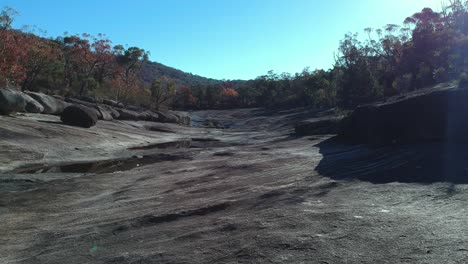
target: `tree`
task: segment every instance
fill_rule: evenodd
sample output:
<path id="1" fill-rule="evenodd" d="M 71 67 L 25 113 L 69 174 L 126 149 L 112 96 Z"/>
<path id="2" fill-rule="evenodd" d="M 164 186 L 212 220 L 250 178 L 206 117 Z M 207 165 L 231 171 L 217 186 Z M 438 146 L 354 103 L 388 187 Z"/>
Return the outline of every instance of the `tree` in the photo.
<path id="1" fill-rule="evenodd" d="M 375 70 L 378 69 L 379 56 L 373 53 L 374 51 L 363 45 L 358 39 L 356 34 L 346 34 L 344 39 L 340 41 L 339 52 L 340 52 L 336 60 L 335 67 L 340 69 L 343 73 L 339 82 L 340 87 L 339 96 L 344 106 L 351 107 L 361 104 L 370 102 L 379 98 L 383 95 L 383 90 L 378 78 L 379 74 L 380 73 Z"/>
<path id="2" fill-rule="evenodd" d="M 232 107 L 237 106 L 237 100 L 239 96 L 239 94 L 235 89 L 227 87 L 225 87 L 221 89 L 221 100 L 223 104 L 227 107 Z"/>
<path id="3" fill-rule="evenodd" d="M 131 47 L 127 49 L 120 45 L 114 46 L 114 55 L 116 60 L 117 66 L 115 73 L 115 79 L 114 83 L 119 84 L 114 88 L 116 89 L 115 96 L 116 100 L 120 101 L 128 97 L 129 94 L 132 90 L 137 89 L 139 77 L 139 73 L 143 65 L 148 59 L 149 53 L 142 49 L 135 47 Z"/>
<path id="4" fill-rule="evenodd" d="M 175 100 L 176 106 L 185 109 L 192 109 L 197 107 L 198 102 L 198 98 L 195 97 L 193 93 L 192 88 L 187 86 L 182 86 L 177 91 Z"/>
<path id="5" fill-rule="evenodd" d="M 25 70 L 25 77 L 21 84 L 22 90 L 30 90 L 34 82 L 38 76 L 40 74 L 50 65 L 59 59 L 61 52 L 59 47 L 54 42 L 40 38 L 31 34 L 24 35 L 24 42 L 23 46 L 27 51 L 26 56 L 23 57 L 20 62 Z"/>
<path id="6" fill-rule="evenodd" d="M 215 108 L 219 105 L 220 99 L 220 87 L 217 85 L 208 85 L 205 90 L 205 99 L 204 97 L 205 107 L 208 108 Z"/>
<path id="7" fill-rule="evenodd" d="M 76 79 L 80 80 L 79 92 L 80 96 L 87 92 L 88 87 L 90 83 L 95 83 L 94 74 L 101 68 L 109 64 L 114 58 L 111 48 L 111 41 L 105 38 L 103 34 L 99 34 L 97 38 L 85 33 L 80 36 L 76 35 L 64 38 L 64 42 L 70 65 L 68 69 L 74 72 L 76 76 Z"/>
<path id="8" fill-rule="evenodd" d="M 160 110 L 163 105 L 173 99 L 176 94 L 176 84 L 173 80 L 166 78 L 159 78 L 161 79 L 154 80 L 150 88 L 152 101 L 156 110 Z"/>
<path id="9" fill-rule="evenodd" d="M 25 56 L 27 51 L 22 48 L 22 42 L 24 39 L 21 32 L 12 29 L 11 26 L 14 20 L 14 18 L 18 13 L 13 9 L 7 7 L 0 12 L 0 81 L 0 85 L 5 85 L 21 83 L 25 76 L 25 70 L 19 62 Z"/>

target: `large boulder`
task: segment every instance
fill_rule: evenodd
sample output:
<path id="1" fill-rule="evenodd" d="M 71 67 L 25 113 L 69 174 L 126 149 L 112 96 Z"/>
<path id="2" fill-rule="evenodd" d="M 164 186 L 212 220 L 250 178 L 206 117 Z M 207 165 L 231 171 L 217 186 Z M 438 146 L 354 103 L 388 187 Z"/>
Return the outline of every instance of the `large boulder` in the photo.
<path id="1" fill-rule="evenodd" d="M 341 131 L 339 136 L 344 139 L 359 143 L 386 144 L 406 143 L 428 141 L 441 141 L 468 142 L 468 91 L 455 88 L 453 85 L 442 85 L 434 88 L 421 90 L 406 95 L 388 99 L 387 101 L 359 107 L 348 117 L 343 120 Z"/>
<path id="2" fill-rule="evenodd" d="M 57 95 L 55 94 L 51 96 L 59 100 L 65 101 L 66 99 L 66 98 L 60 95 Z"/>
<path id="3" fill-rule="evenodd" d="M 99 109 L 98 108 L 96 104 L 88 102 L 73 98 L 66 98 L 66 102 L 74 104 L 83 105 L 89 108 L 93 111 L 94 111 L 98 118 L 98 119 L 102 120 L 106 120 L 103 117 L 103 115 Z M 106 117 L 107 119 L 107 116 Z"/>
<path id="4" fill-rule="evenodd" d="M 31 92 L 26 92 L 27 96 L 28 95 L 41 104 L 44 108 L 43 113 L 46 114 L 60 115 L 63 111 L 69 104 L 63 101 L 47 95 L 41 93 Z"/>
<path id="5" fill-rule="evenodd" d="M 30 113 L 42 113 L 44 110 L 44 106 L 43 106 L 37 101 L 30 96 L 24 93 L 21 93 L 26 102 L 26 105 L 25 110 Z"/>
<path id="6" fill-rule="evenodd" d="M 174 113 L 178 118 L 178 123 L 183 125 L 190 126 L 191 124 L 191 119 L 189 115 L 187 113 L 183 112 L 177 112 L 173 111 L 172 113 Z"/>
<path id="7" fill-rule="evenodd" d="M 132 105 L 126 105 L 125 108 L 132 111 L 139 112 L 144 111 L 144 109 L 138 106 Z"/>
<path id="8" fill-rule="evenodd" d="M 159 122 L 159 115 L 152 111 L 149 110 L 142 112 L 139 114 L 140 120 L 156 122 Z"/>
<path id="9" fill-rule="evenodd" d="M 300 122 L 295 125 L 295 133 L 300 136 L 311 135 L 337 134 L 339 132 L 341 123 L 343 116 L 333 116 L 331 117 L 324 117 L 316 118 L 305 120 Z"/>
<path id="10" fill-rule="evenodd" d="M 61 119 L 65 124 L 87 128 L 96 125 L 98 118 L 95 112 L 91 109 L 85 106 L 81 105 L 73 105 L 66 107 L 61 115 Z"/>
<path id="11" fill-rule="evenodd" d="M 114 119 L 119 119 L 120 115 L 120 114 L 116 109 L 109 106 L 104 105 L 104 107 L 108 109 L 111 113 L 111 115 L 113 118 Z"/>
<path id="12" fill-rule="evenodd" d="M 156 111 L 156 112 L 158 115 L 158 121 L 156 122 L 171 123 L 179 123 L 179 121 L 180 121 L 178 116 L 170 112 L 168 112 Z"/>
<path id="13" fill-rule="evenodd" d="M 80 96 L 78 99 L 82 101 L 84 101 L 90 103 L 96 104 L 98 100 L 97 100 L 94 98 L 87 96 Z"/>
<path id="14" fill-rule="evenodd" d="M 99 104 L 95 106 L 98 109 L 101 114 L 102 118 L 102 120 L 111 121 L 114 119 L 118 119 L 120 116 L 119 112 L 117 111 L 113 108 L 107 105 L 101 104 Z"/>
<path id="15" fill-rule="evenodd" d="M 103 104 L 114 107 L 120 107 L 119 103 L 116 101 L 107 99 L 103 99 Z"/>
<path id="16" fill-rule="evenodd" d="M 97 105 L 94 107 L 98 110 L 99 114 L 99 119 L 102 120 L 108 121 L 112 121 L 113 119 L 111 112 L 112 111 L 109 111 L 105 108 L 103 106 Z"/>
<path id="17" fill-rule="evenodd" d="M 78 99 L 69 97 L 68 96 L 65 100 L 65 101 L 70 103 L 83 105 L 88 107 L 90 108 L 94 108 L 96 104 L 94 103 L 92 103 Z"/>
<path id="18" fill-rule="evenodd" d="M 121 108 L 118 108 L 116 109 L 120 115 L 118 119 L 123 120 L 129 120 L 136 121 L 141 120 L 140 114 L 137 112 Z"/>
<path id="19" fill-rule="evenodd" d="M 1 88 L 0 91 L 0 114 L 5 115 L 10 114 L 16 112 L 24 112 L 25 110 L 26 105 L 26 101 L 24 97 L 19 91 L 13 89 L 7 88 Z"/>

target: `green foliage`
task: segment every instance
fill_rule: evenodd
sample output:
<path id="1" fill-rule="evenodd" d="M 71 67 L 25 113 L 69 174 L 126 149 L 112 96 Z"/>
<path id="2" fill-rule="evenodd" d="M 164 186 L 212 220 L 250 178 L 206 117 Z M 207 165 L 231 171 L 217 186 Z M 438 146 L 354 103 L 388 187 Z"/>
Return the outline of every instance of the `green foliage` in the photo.
<path id="1" fill-rule="evenodd" d="M 85 81 L 87 84 L 87 89 L 92 91 L 95 90 L 100 87 L 100 86 L 99 82 L 92 77 L 89 77 L 85 79 Z"/>
<path id="2" fill-rule="evenodd" d="M 166 104 L 175 97 L 176 93 L 176 85 L 174 81 L 166 78 L 161 78 L 163 79 L 158 79 L 153 81 L 150 88 L 150 92 L 153 104 L 154 104 L 155 109 L 160 110 L 163 105 Z"/>

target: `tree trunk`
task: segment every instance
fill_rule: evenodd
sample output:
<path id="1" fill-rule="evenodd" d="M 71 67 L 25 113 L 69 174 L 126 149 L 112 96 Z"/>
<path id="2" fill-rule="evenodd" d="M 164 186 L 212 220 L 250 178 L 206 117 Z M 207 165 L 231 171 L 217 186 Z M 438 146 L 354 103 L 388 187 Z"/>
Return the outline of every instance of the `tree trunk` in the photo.
<path id="1" fill-rule="evenodd" d="M 83 94 L 87 85 L 87 80 L 82 80 L 81 83 L 80 91 L 79 92 L 79 96 L 83 96 L 85 94 Z"/>

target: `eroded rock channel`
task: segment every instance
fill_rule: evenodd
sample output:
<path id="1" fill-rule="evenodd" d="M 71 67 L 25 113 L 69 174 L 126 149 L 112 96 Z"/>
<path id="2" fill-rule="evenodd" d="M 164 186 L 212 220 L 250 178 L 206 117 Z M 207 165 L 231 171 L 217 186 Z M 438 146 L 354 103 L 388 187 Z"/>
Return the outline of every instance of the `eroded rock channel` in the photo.
<path id="1" fill-rule="evenodd" d="M 462 263 L 468 260 L 468 244 L 464 230 L 468 220 L 465 208 L 468 199 L 463 159 L 465 150 L 459 145 L 450 152 L 452 156 L 444 156 L 441 152 L 449 150 L 436 143 L 401 146 L 368 146 L 335 141 L 327 128 L 314 135 L 295 135 L 293 125 L 308 118 L 316 130 L 315 116 L 322 124 L 323 116 L 311 110 L 304 109 L 270 112 L 259 109 L 201 111 L 190 113 L 198 126 L 185 126 L 138 121 L 100 121 L 95 127 L 84 129 L 61 125 L 55 116 L 29 114 L 15 117 L 0 117 L 0 222 L 0 263 L 286 263 Z M 444 169 L 455 171 L 458 180 L 439 177 Z M 216 126 L 208 126 L 208 120 L 216 120 Z"/>

